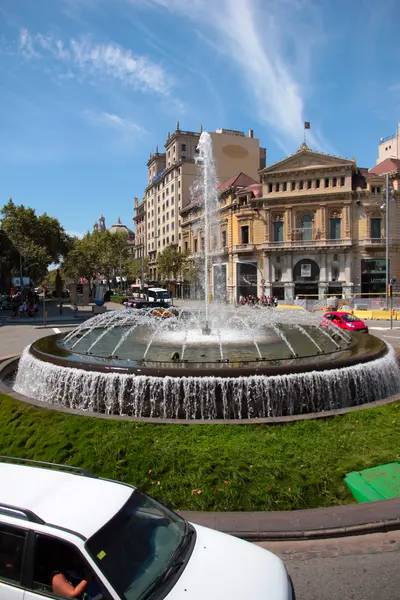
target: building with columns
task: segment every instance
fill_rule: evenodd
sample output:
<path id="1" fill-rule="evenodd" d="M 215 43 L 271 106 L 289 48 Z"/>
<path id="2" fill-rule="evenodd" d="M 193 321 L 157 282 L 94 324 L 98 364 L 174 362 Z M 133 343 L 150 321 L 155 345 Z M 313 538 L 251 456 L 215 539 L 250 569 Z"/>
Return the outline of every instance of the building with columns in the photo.
<path id="1" fill-rule="evenodd" d="M 297 297 L 321 298 L 333 295 L 348 298 L 358 295 L 384 294 L 386 289 L 385 238 L 385 174 L 389 170 L 395 198 L 390 202 L 390 243 L 391 277 L 400 279 L 400 203 L 399 199 L 400 161 L 384 161 L 372 170 L 358 168 L 356 161 L 311 151 L 304 143 L 297 153 L 260 171 L 261 184 L 243 172 L 220 186 L 220 204 L 218 222 L 208 243 L 213 256 L 209 280 L 210 290 L 214 297 L 225 296 L 232 303 L 247 295 L 259 296 L 264 293 L 291 302 Z M 193 260 L 200 255 L 205 243 L 201 227 L 201 207 L 195 202 L 181 210 L 183 247 L 192 252 Z"/>

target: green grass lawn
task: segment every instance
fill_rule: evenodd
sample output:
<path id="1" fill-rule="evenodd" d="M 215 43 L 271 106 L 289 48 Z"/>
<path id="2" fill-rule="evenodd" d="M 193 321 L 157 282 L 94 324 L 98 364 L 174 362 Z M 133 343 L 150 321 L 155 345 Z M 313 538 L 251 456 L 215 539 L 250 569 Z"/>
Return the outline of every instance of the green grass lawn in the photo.
<path id="1" fill-rule="evenodd" d="M 84 467 L 99 475 L 132 483 L 160 499 L 167 499 L 175 509 L 200 510 L 279 510 L 320 507 L 351 502 L 351 498 L 343 482 L 344 475 L 348 472 L 400 459 L 400 402 L 378 408 L 365 410 L 327 420 L 301 422 L 283 426 L 249 425 L 158 425 L 105 420 L 59 413 L 26 405 L 4 395 L 0 397 L 0 454 L 69 464 Z"/>

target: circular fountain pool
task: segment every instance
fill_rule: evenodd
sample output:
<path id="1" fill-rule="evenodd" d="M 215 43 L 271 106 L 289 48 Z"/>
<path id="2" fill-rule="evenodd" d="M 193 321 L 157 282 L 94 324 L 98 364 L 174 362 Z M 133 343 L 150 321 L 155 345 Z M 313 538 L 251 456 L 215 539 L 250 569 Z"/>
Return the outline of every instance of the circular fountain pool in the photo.
<path id="1" fill-rule="evenodd" d="M 382 340 L 367 334 L 350 334 L 328 324 L 321 325 L 321 315 L 300 311 L 285 311 L 263 308 L 230 308 L 215 306 L 209 308 L 206 328 L 204 311 L 181 311 L 171 318 L 156 318 L 148 311 L 129 309 L 111 312 L 94 317 L 66 335 L 53 335 L 39 340 L 25 350 L 20 360 L 14 390 L 43 402 L 84 410 L 141 417 L 184 419 L 243 419 L 290 415 L 329 410 L 366 403 L 388 397 L 399 391 L 399 371 L 395 355 Z"/>

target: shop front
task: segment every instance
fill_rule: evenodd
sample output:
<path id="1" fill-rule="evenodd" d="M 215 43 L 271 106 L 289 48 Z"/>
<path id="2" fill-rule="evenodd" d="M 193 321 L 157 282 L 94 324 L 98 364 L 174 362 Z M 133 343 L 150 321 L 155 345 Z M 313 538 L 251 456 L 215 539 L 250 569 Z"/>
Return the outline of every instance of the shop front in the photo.
<path id="1" fill-rule="evenodd" d="M 376 296 L 378 294 L 386 294 L 386 261 L 383 257 L 378 259 L 361 259 L 361 292 L 364 297 Z"/>
<path id="2" fill-rule="evenodd" d="M 250 295 L 256 297 L 257 297 L 257 291 L 258 271 L 257 266 L 255 262 L 237 262 L 237 268 L 236 278 L 237 284 L 236 288 L 237 290 L 237 301 L 238 303 L 241 299 Z"/>
<path id="3" fill-rule="evenodd" d="M 294 293 L 296 298 L 319 298 L 319 287 L 318 285 L 319 281 L 320 269 L 317 263 L 310 259 L 302 259 L 295 264 L 293 271 L 293 279 L 295 286 Z"/>

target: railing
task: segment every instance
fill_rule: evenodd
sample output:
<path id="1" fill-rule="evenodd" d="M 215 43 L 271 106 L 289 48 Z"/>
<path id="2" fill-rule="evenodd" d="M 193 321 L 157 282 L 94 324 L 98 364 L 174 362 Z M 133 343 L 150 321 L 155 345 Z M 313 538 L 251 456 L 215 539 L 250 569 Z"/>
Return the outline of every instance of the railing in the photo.
<path id="1" fill-rule="evenodd" d="M 226 245 L 225 247 L 222 247 L 216 248 L 210 251 L 212 255 L 222 255 L 227 254 L 229 253 L 229 249 Z"/>
<path id="2" fill-rule="evenodd" d="M 277 241 L 265 242 L 261 244 L 261 249 L 288 248 L 320 247 L 334 247 L 343 246 L 347 247 L 352 245 L 352 239 L 331 239 L 295 240 Z"/>
<path id="3" fill-rule="evenodd" d="M 383 238 L 367 238 L 360 240 L 360 243 L 367 246 L 368 245 L 385 245 L 386 243 L 386 239 L 382 237 Z"/>
<path id="4" fill-rule="evenodd" d="M 242 244 L 234 245 L 233 248 L 233 252 L 250 252 L 254 251 L 255 247 L 255 245 L 251 243 L 252 244 L 248 243 L 249 244 Z"/>
<path id="5" fill-rule="evenodd" d="M 189 258 L 192 259 L 201 258 L 199 257 L 203 256 L 203 254 L 202 252 L 193 252 L 189 254 Z"/>

